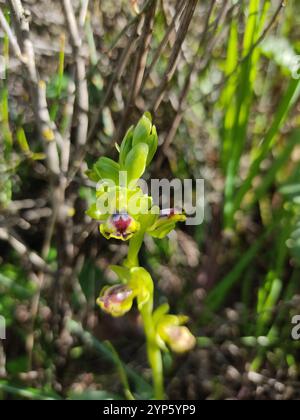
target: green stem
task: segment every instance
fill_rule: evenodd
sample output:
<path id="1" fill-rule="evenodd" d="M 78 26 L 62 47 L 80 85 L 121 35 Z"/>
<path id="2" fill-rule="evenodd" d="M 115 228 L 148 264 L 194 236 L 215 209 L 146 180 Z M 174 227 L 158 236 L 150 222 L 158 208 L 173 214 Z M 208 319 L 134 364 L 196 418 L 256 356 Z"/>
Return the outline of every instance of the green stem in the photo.
<path id="1" fill-rule="evenodd" d="M 127 268 L 139 267 L 139 260 L 138 256 L 144 240 L 145 232 L 141 231 L 134 235 L 134 237 L 130 240 L 129 245 L 129 247 L 128 256 L 124 264 Z"/>
<path id="2" fill-rule="evenodd" d="M 163 365 L 161 351 L 156 342 L 155 338 L 156 334 L 155 329 L 155 325 L 153 321 L 153 292 L 148 302 L 144 304 L 140 311 L 143 321 L 146 338 L 148 359 L 152 372 L 154 392 L 154 398 L 157 400 L 164 400 L 164 395 L 163 370 Z M 127 259 L 124 264 L 128 268 L 138 267 L 139 265 L 138 255 L 143 243 L 145 232 L 141 231 L 132 238 L 129 245 L 129 250 Z"/>
<path id="3" fill-rule="evenodd" d="M 152 312 L 153 308 L 152 297 L 143 307 L 141 310 L 141 315 L 143 320 L 147 343 L 147 353 L 150 366 L 152 370 L 153 381 L 154 391 L 154 396 L 156 400 L 164 400 L 163 368 L 162 357 L 161 352 L 155 341 L 155 327 L 153 322 Z"/>

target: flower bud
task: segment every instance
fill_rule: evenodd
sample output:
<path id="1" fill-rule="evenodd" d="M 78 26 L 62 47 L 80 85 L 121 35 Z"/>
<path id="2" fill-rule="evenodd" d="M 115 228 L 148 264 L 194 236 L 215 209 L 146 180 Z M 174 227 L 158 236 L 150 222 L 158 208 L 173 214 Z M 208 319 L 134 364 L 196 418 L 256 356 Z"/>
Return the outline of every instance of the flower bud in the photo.
<path id="1" fill-rule="evenodd" d="M 122 169 L 128 170 L 130 180 L 136 180 L 144 173 L 145 169 L 151 162 L 157 150 L 158 144 L 158 137 L 156 128 L 152 123 L 152 118 L 149 113 L 145 113 L 135 127 L 131 127 L 126 134 L 124 139 L 120 147 L 120 157 L 119 162 Z"/>
<path id="2" fill-rule="evenodd" d="M 104 288 L 101 293 L 99 298 L 97 299 L 97 303 L 100 307 L 103 310 L 107 313 L 115 317 L 119 317 L 124 315 L 131 309 L 135 295 L 134 291 L 126 285 L 114 285 L 116 286 L 108 287 Z"/>
<path id="3" fill-rule="evenodd" d="M 186 326 L 169 326 L 164 328 L 163 335 L 164 335 L 166 344 L 170 347 L 173 352 L 182 354 L 191 350 L 195 347 L 196 343 L 196 339 L 195 338 L 190 331 Z"/>
<path id="4" fill-rule="evenodd" d="M 165 350 L 167 345 L 173 352 L 178 353 L 184 353 L 193 349 L 196 344 L 196 339 L 187 327 L 182 325 L 187 322 L 188 318 L 184 316 L 167 315 L 163 315 L 158 321 L 157 326 L 157 341 L 161 348 Z"/>

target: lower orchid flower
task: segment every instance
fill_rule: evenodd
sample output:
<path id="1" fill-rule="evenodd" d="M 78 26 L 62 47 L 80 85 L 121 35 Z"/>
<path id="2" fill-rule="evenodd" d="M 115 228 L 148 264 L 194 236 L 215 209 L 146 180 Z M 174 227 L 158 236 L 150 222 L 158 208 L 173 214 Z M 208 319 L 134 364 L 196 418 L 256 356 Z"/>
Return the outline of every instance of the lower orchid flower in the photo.
<path id="1" fill-rule="evenodd" d="M 120 317 L 126 314 L 131 309 L 135 295 L 134 291 L 129 286 L 120 284 L 110 287 L 105 287 L 102 291 L 99 298 L 97 299 L 97 303 L 101 308 L 105 312 L 115 317 Z"/>
<path id="2" fill-rule="evenodd" d="M 137 298 L 137 304 L 140 310 L 149 300 L 153 292 L 153 282 L 149 273 L 144 269 L 140 267 L 135 267 L 129 270 L 123 267 L 115 266 L 110 267 L 118 276 L 125 283 L 112 286 L 107 286 L 102 290 L 97 302 L 97 303 L 103 311 L 115 317 L 119 317 L 125 315 L 132 307 L 134 299 Z"/>

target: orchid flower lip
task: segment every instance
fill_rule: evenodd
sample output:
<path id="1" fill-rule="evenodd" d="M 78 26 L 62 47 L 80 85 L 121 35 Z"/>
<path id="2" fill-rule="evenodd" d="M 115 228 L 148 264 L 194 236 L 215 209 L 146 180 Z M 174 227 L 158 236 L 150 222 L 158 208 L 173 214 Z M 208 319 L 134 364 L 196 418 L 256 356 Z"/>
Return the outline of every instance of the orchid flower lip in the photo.
<path id="1" fill-rule="evenodd" d="M 115 213 L 112 217 L 112 223 L 116 229 L 117 233 L 121 237 L 125 238 L 130 234 L 129 229 L 133 221 L 132 217 L 127 213 L 125 212 L 121 212 L 119 213 Z"/>
<path id="2" fill-rule="evenodd" d="M 100 229 L 104 236 L 109 239 L 111 238 L 120 239 L 125 241 L 131 238 L 135 234 L 138 229 L 139 231 L 139 225 L 137 221 L 126 211 L 115 211 L 109 218 L 102 226 Z"/>

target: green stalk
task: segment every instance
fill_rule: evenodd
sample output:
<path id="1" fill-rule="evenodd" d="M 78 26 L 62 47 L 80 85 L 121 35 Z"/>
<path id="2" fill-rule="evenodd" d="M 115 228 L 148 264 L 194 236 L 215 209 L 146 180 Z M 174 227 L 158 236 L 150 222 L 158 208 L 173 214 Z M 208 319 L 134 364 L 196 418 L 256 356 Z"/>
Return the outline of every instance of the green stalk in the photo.
<path id="1" fill-rule="evenodd" d="M 150 300 L 142 307 L 141 311 L 141 315 L 143 320 L 144 326 L 147 342 L 147 353 L 150 366 L 151 366 L 152 372 L 154 391 L 154 395 L 155 399 L 160 400 L 164 399 L 163 369 L 162 357 L 161 352 L 155 341 L 155 325 L 154 327 L 152 312 L 153 314 L 153 295 Z"/>
<path id="2" fill-rule="evenodd" d="M 138 256 L 144 240 L 145 231 L 143 230 L 142 230 L 136 234 L 130 241 L 129 243 L 129 247 L 128 256 L 124 264 L 127 268 L 139 267 L 139 260 Z"/>
<path id="3" fill-rule="evenodd" d="M 155 325 L 153 319 L 153 301 L 154 297 L 153 292 L 148 301 L 142 307 L 140 311 L 143 321 L 146 338 L 148 359 L 152 372 L 154 394 L 155 400 L 164 400 L 163 365 L 161 351 L 156 342 L 155 335 Z M 144 240 L 145 231 L 142 230 L 130 240 L 129 247 L 128 257 L 124 265 L 129 268 L 138 267 L 139 265 L 138 255 Z"/>

